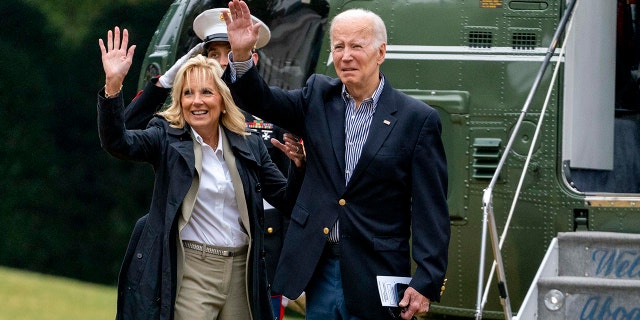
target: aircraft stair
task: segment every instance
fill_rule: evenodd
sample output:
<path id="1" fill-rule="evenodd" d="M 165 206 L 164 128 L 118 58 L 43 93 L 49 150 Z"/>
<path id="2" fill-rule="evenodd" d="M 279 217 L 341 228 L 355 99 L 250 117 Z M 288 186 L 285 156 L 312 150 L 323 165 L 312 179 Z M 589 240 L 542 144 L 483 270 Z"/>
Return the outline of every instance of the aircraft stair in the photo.
<path id="1" fill-rule="evenodd" d="M 604 319 L 608 320 L 625 319 L 640 319 L 640 235 L 608 232 L 588 232 L 559 233 L 552 241 L 540 267 L 517 315 L 512 319 L 525 320 L 545 320 Z"/>

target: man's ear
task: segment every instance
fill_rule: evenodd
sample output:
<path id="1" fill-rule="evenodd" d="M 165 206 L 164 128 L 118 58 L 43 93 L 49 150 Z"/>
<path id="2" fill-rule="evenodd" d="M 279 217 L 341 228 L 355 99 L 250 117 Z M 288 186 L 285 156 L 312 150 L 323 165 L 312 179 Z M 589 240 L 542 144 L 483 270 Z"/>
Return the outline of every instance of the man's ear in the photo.
<path id="1" fill-rule="evenodd" d="M 253 51 L 255 52 L 252 52 L 252 57 L 254 64 L 255 65 L 257 66 L 259 60 L 259 56 L 257 52 Z"/>

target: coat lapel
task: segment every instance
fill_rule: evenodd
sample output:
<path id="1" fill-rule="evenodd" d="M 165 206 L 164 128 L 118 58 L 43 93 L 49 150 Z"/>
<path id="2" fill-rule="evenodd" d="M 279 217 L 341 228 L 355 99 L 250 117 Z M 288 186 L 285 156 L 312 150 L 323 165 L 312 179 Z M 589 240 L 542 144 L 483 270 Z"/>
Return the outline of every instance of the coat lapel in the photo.
<path id="1" fill-rule="evenodd" d="M 184 255 L 181 242 L 180 232 L 184 227 L 189 219 L 195 202 L 202 168 L 202 154 L 200 144 L 195 142 L 189 126 L 185 125 L 182 129 L 172 128 L 168 128 L 168 134 L 175 137 L 177 141 L 170 144 L 181 156 L 188 167 L 187 171 L 188 175 L 184 175 L 191 179 L 190 186 L 179 209 L 180 213 L 178 216 L 178 235 L 175 240 L 177 249 L 176 256 L 178 262 L 176 265 L 176 275 L 177 273 L 176 284 L 177 292 L 180 290 L 182 282 L 184 259 Z M 165 224 L 170 226 L 174 218 L 172 214 L 167 214 Z M 189 139 L 185 139 L 188 135 Z"/>
<path id="2" fill-rule="evenodd" d="M 330 140 L 332 145 L 332 149 L 340 169 L 342 180 L 341 178 L 342 183 L 341 187 L 345 186 L 344 185 L 345 159 L 345 108 L 345 104 L 340 93 L 329 96 L 331 97 L 329 101 L 325 102 L 327 117 L 326 121 L 330 132 Z"/>
<path id="3" fill-rule="evenodd" d="M 237 136 L 233 134 L 227 134 L 226 130 L 222 130 L 222 137 L 224 158 L 228 168 L 234 189 L 236 200 L 242 223 L 250 240 L 252 238 L 250 230 L 249 216 L 248 212 L 243 183 L 240 176 L 236 162 L 236 158 L 233 152 L 232 146 L 239 150 L 241 154 L 247 152 L 245 143 L 238 143 L 232 139 Z"/>
<path id="4" fill-rule="evenodd" d="M 179 220 L 179 231 L 181 231 L 186 225 L 189 220 L 194 207 L 198 190 L 199 184 L 199 178 L 202 173 L 202 147 L 199 143 L 193 142 L 193 151 L 194 163 L 196 174 L 195 174 L 190 187 L 184 199 L 183 203 L 181 207 L 182 214 Z M 192 139 L 194 139 L 193 135 L 191 133 Z"/>
<path id="5" fill-rule="evenodd" d="M 191 135 L 191 130 L 189 126 L 186 125 L 182 128 L 170 128 L 166 131 L 170 136 L 174 136 L 175 141 L 171 143 L 171 146 L 175 151 L 179 153 L 188 169 L 186 170 L 174 168 L 178 173 L 175 177 L 174 185 L 191 185 L 190 189 L 184 195 L 177 195 L 180 197 L 185 197 L 184 203 L 192 197 L 194 202 L 197 191 L 197 181 L 195 185 L 196 189 L 193 188 L 194 181 L 198 180 L 198 176 L 201 171 L 201 152 L 194 152 L 195 149 L 200 147 L 196 142 L 195 144 L 193 138 Z M 175 215 L 167 214 L 165 218 L 166 225 L 171 225 Z M 179 209 L 184 213 L 184 208 Z M 191 208 L 193 207 L 193 203 L 191 203 Z M 186 217 L 187 221 L 190 217 Z M 188 211 L 190 214 L 191 210 Z"/>

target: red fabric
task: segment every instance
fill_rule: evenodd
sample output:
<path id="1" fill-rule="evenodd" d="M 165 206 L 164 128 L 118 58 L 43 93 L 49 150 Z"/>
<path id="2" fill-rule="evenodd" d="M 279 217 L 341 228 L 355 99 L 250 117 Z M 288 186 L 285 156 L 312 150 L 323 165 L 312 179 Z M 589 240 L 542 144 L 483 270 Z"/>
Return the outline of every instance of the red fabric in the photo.
<path id="1" fill-rule="evenodd" d="M 139 90 L 136 95 L 132 100 L 133 101 L 135 100 L 142 94 L 143 90 Z"/>
<path id="2" fill-rule="evenodd" d="M 279 301 L 279 306 L 280 306 L 279 310 L 279 314 L 277 319 L 275 320 L 282 320 L 284 319 L 284 315 L 285 309 L 283 305 L 282 304 L 282 297 L 284 297 L 280 294 L 278 295 L 273 295 L 271 296 L 272 302 L 273 304 L 274 299 L 278 301 Z M 274 314 L 275 312 L 277 310 L 274 310 Z"/>

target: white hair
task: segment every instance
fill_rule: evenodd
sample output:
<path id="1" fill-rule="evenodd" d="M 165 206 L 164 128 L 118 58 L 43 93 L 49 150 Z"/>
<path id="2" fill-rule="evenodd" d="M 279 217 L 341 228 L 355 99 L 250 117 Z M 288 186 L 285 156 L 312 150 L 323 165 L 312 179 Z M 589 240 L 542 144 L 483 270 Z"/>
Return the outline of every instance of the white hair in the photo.
<path id="1" fill-rule="evenodd" d="M 333 33 L 334 25 L 336 21 L 351 21 L 363 19 L 368 19 L 371 23 L 373 30 L 374 39 L 374 43 L 375 47 L 379 47 L 383 43 L 387 43 L 387 36 L 386 27 L 383 20 L 375 13 L 366 9 L 358 8 L 354 8 L 342 12 L 334 17 L 331 23 L 330 30 L 330 39 L 333 44 Z"/>

